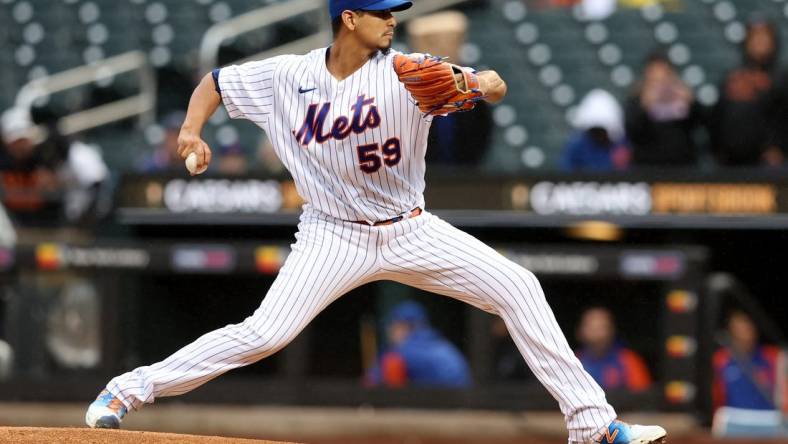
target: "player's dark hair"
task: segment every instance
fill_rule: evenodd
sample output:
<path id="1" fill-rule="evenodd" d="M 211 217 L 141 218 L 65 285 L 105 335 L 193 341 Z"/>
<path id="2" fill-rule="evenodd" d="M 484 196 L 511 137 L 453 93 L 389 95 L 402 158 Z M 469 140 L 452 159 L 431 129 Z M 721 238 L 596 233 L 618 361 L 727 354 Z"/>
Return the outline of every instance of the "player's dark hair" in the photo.
<path id="1" fill-rule="evenodd" d="M 341 16 L 334 19 L 333 19 L 331 24 L 332 28 L 333 37 L 336 38 L 341 30 L 343 25 L 343 21 Z"/>
<path id="2" fill-rule="evenodd" d="M 344 24 L 342 18 L 341 14 L 340 16 L 332 20 L 331 24 L 332 28 L 333 37 L 336 38 L 339 34 Z M 364 11 L 362 10 L 356 10 L 352 11 L 360 15 L 364 13 Z"/>
<path id="3" fill-rule="evenodd" d="M 336 39 L 339 35 L 344 25 L 344 23 L 341 16 L 333 19 L 331 23 L 333 38 Z M 384 55 L 389 55 L 391 48 L 385 49 L 379 51 Z M 363 14 L 365 12 L 362 10 L 357 10 L 353 11 L 359 14 Z"/>

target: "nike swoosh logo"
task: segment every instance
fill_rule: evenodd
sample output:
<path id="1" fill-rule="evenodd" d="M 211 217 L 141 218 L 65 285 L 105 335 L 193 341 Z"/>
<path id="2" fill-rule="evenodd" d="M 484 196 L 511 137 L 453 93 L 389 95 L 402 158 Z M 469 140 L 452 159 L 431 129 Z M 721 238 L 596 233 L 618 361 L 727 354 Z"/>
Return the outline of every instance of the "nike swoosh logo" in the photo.
<path id="1" fill-rule="evenodd" d="M 299 87 L 299 94 L 305 94 L 305 93 L 313 91 L 317 89 L 316 87 L 314 88 L 309 89 L 305 89 L 301 87 Z"/>

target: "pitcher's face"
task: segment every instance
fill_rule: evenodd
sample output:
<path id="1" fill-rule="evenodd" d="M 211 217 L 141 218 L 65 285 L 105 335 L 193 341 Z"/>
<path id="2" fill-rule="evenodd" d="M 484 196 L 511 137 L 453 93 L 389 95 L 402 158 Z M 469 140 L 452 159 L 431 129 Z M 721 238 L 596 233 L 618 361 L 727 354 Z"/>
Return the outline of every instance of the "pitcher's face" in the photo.
<path id="1" fill-rule="evenodd" d="M 393 41 L 394 31 L 397 25 L 397 22 L 391 11 L 386 10 L 384 11 L 360 11 L 357 15 L 357 22 L 356 31 L 359 39 L 368 47 L 384 51 L 390 49 Z"/>

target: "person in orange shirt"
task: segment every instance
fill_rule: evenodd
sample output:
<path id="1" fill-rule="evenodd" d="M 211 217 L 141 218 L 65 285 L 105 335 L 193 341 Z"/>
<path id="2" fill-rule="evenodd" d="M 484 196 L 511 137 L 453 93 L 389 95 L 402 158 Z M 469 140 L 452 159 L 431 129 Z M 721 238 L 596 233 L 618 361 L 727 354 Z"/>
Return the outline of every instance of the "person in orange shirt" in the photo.
<path id="1" fill-rule="evenodd" d="M 587 372 L 606 390 L 624 389 L 633 392 L 642 391 L 650 387 L 652 380 L 648 369 L 643 359 L 635 352 L 621 345 L 617 340 L 614 320 L 612 314 L 608 309 L 600 307 L 593 307 L 584 312 L 577 330 L 577 337 L 582 347 L 576 353 Z"/>

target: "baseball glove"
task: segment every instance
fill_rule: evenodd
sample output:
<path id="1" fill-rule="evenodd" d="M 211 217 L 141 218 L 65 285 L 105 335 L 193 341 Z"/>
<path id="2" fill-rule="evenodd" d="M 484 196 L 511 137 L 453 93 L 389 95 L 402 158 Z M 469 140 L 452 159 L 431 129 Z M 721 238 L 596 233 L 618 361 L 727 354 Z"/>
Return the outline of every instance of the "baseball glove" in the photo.
<path id="1" fill-rule="evenodd" d="M 394 68 L 400 80 L 412 95 L 423 113 L 435 116 L 445 115 L 455 112 L 472 110 L 478 101 L 483 100 L 484 96 L 480 89 L 479 79 L 474 70 L 445 62 L 443 58 L 421 53 L 397 54 L 394 58 Z"/>

